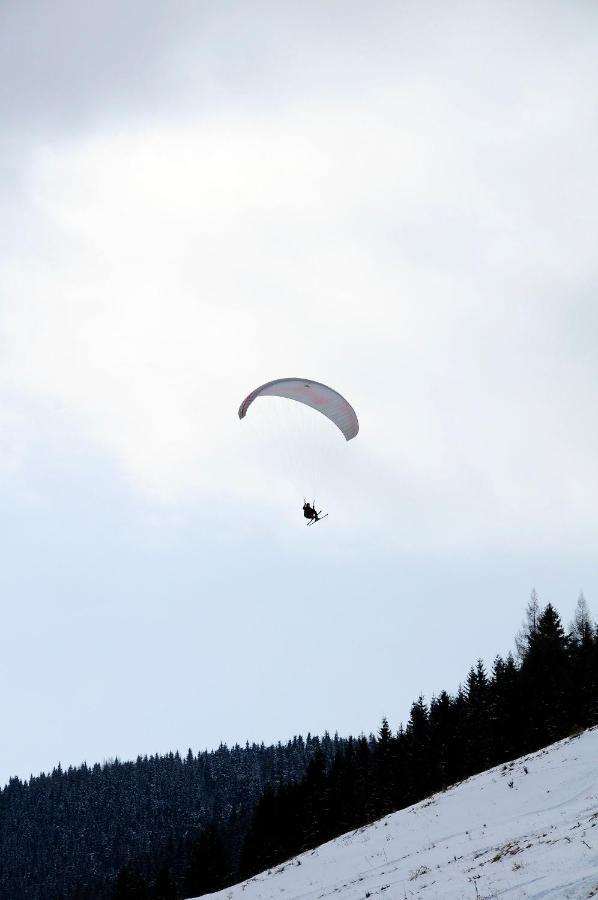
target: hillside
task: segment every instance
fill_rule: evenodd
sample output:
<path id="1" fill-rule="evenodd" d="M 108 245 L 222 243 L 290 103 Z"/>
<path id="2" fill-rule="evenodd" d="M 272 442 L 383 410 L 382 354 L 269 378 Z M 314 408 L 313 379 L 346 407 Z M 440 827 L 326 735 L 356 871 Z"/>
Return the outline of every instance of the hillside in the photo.
<path id="1" fill-rule="evenodd" d="M 369 826 L 344 835 L 248 881 L 209 896 L 223 900 L 300 900 L 321 900 L 328 897 L 357 900 L 384 896 L 388 900 L 415 898 L 422 900 L 492 900 L 504 897 L 578 900 L 598 895 L 598 726 L 503 766 L 492 768 L 424 801 L 386 817 Z"/>

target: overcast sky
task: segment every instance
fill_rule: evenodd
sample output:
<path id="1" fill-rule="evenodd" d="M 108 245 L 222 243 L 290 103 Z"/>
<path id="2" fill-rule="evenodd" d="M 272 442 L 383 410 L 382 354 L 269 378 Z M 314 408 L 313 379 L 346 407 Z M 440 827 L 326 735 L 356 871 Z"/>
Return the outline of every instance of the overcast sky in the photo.
<path id="1" fill-rule="evenodd" d="M 594 2 L 422 2 L 83 2 L 25 3 L 7 0 L 0 7 L 0 439 L 3 736 L 0 779 L 82 762 L 253 740 L 270 742 L 310 731 L 370 732 L 386 714 L 396 729 L 416 695 L 455 689 L 472 661 L 508 652 L 533 586 L 570 621 L 580 589 L 598 613 L 598 8 Z M 354 403 L 362 429 L 352 443 L 264 398 L 239 423 L 237 405 L 259 383 L 289 374 L 331 383 Z M 331 516 L 316 528 L 304 528 L 301 493 L 314 490 Z"/>

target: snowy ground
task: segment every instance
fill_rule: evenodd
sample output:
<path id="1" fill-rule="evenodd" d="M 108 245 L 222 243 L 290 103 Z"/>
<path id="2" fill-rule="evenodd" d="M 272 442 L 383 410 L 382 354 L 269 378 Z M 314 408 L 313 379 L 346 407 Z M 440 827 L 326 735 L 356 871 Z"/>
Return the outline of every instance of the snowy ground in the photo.
<path id="1" fill-rule="evenodd" d="M 598 898 L 598 727 L 514 762 L 485 772 L 427 800 L 339 838 L 232 888 L 209 896 L 223 900 L 317 900 L 330 897 L 357 900 L 366 898 L 438 900 L 513 898 Z"/>

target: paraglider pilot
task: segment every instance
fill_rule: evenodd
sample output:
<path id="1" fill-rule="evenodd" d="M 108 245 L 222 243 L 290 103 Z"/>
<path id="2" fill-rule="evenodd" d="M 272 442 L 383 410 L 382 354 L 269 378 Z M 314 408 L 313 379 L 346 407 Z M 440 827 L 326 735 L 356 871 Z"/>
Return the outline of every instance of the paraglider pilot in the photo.
<path id="1" fill-rule="evenodd" d="M 319 521 L 319 514 L 316 510 L 314 506 L 305 501 L 303 507 L 303 511 L 304 517 L 310 520 L 315 521 Z"/>

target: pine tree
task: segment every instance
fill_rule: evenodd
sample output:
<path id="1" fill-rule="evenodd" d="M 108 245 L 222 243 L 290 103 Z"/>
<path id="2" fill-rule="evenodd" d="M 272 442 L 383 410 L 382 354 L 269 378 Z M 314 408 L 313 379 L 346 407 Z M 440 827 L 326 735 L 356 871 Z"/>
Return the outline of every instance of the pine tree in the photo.
<path id="1" fill-rule="evenodd" d="M 430 732 L 429 713 L 422 695 L 412 704 L 409 721 L 406 730 L 406 752 L 409 788 L 408 793 L 408 802 L 415 802 L 429 793 L 431 781 L 430 774 Z"/>
<path id="2" fill-rule="evenodd" d="M 366 736 L 362 735 L 357 740 L 355 746 L 356 779 L 356 795 L 358 808 L 362 811 L 362 823 L 370 822 L 375 819 L 375 807 L 373 795 L 373 754 Z"/>
<path id="3" fill-rule="evenodd" d="M 595 711 L 598 700 L 598 673 L 595 666 L 596 655 L 594 630 L 588 605 L 583 594 L 579 594 L 573 622 L 570 629 L 569 640 L 572 664 L 571 707 L 571 718 L 574 727 L 587 727 L 596 721 Z"/>
<path id="4" fill-rule="evenodd" d="M 305 849 L 311 848 L 328 839 L 331 835 L 330 822 L 329 784 L 326 775 L 326 762 L 322 750 L 318 750 L 308 766 L 304 780 L 305 797 L 304 824 Z"/>
<path id="5" fill-rule="evenodd" d="M 526 608 L 526 620 L 522 625 L 515 638 L 515 643 L 518 656 L 520 661 L 524 658 L 529 648 L 529 644 L 536 632 L 541 611 L 537 593 L 534 587 Z"/>
<path id="6" fill-rule="evenodd" d="M 467 724 L 468 738 L 465 748 L 467 769 L 470 774 L 484 770 L 489 766 L 491 755 L 490 713 L 489 709 L 490 699 L 490 688 L 483 661 L 478 659 L 475 669 L 471 667 L 468 676 L 466 685 L 467 707 Z"/>
<path id="7" fill-rule="evenodd" d="M 529 635 L 528 646 L 521 668 L 526 707 L 526 721 L 525 728 L 527 743 L 525 750 L 532 750 L 558 739 L 568 732 L 571 726 L 570 709 L 568 702 L 571 672 L 567 640 L 558 614 L 552 605 L 548 604 L 538 617 L 536 630 Z"/>
<path id="8" fill-rule="evenodd" d="M 382 816 L 394 809 L 395 789 L 394 744 L 392 733 L 387 718 L 383 717 L 374 751 L 374 801 L 377 815 Z"/>
<path id="9" fill-rule="evenodd" d="M 591 645 L 593 641 L 593 630 L 591 616 L 589 608 L 583 592 L 580 592 L 577 603 L 574 615 L 574 620 L 570 629 L 573 639 L 580 645 L 586 644 Z"/>
<path id="10" fill-rule="evenodd" d="M 429 716 L 430 726 L 431 770 L 432 790 L 445 789 L 453 780 L 452 754 L 455 740 L 454 717 L 451 698 L 446 691 L 442 691 L 438 697 L 433 697 L 430 706 L 430 712 Z"/>
<path id="11" fill-rule="evenodd" d="M 524 713 L 521 693 L 520 674 L 512 654 L 508 653 L 506 660 L 496 657 L 493 667 L 493 673 L 490 690 L 490 729 L 492 745 L 491 764 L 495 765 L 504 761 L 516 758 L 524 750 L 523 737 Z"/>

